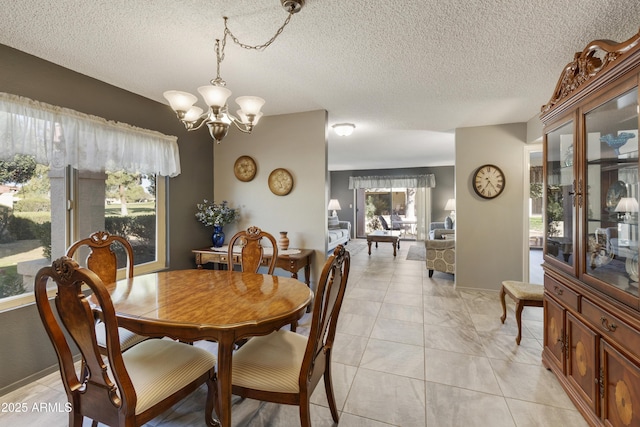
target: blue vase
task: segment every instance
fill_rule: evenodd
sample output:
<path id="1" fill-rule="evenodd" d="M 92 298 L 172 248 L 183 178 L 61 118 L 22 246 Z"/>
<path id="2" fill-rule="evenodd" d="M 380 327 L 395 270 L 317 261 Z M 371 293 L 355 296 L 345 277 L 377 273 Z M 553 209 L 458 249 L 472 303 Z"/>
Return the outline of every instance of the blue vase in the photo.
<path id="1" fill-rule="evenodd" d="M 212 239 L 213 247 L 214 247 L 218 248 L 223 246 L 225 238 L 225 236 L 221 225 L 214 225 L 214 231 L 212 235 Z"/>

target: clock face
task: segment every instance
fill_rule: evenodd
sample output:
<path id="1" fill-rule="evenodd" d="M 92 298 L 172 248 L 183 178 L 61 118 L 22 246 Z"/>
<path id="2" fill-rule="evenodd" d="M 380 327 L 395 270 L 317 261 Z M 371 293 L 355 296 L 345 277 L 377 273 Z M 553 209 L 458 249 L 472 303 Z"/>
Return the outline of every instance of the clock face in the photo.
<path id="1" fill-rule="evenodd" d="M 234 173 L 237 179 L 241 181 L 246 182 L 251 181 L 255 177 L 256 171 L 256 166 L 255 162 L 251 157 L 247 156 L 240 156 L 236 161 L 234 165 Z"/>
<path id="2" fill-rule="evenodd" d="M 478 196 L 487 199 L 493 199 L 503 192 L 505 185 L 505 177 L 501 169 L 494 165 L 488 164 L 480 167 L 476 170 L 473 176 L 473 183 L 472 183 L 474 190 Z"/>

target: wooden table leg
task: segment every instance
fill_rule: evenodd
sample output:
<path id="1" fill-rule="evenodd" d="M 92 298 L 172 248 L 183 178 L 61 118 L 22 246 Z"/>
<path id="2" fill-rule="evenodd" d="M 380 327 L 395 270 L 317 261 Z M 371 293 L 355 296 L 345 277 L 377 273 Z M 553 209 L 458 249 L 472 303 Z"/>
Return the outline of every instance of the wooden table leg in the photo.
<path id="1" fill-rule="evenodd" d="M 218 403 L 219 413 L 217 413 L 220 423 L 222 427 L 231 427 L 232 374 L 232 355 L 234 347 L 234 340 L 232 335 L 223 335 L 218 342 L 217 381 Z"/>
<path id="2" fill-rule="evenodd" d="M 368 255 L 371 255 L 371 246 L 372 242 L 369 240 L 367 240 L 368 250 Z"/>
<path id="3" fill-rule="evenodd" d="M 305 271 L 305 283 L 308 285 L 306 286 L 310 286 L 310 272 L 311 270 L 310 259 L 308 259 L 307 262 L 304 267 Z"/>
<path id="4" fill-rule="evenodd" d="M 393 242 L 392 240 L 393 251 L 394 250 L 393 255 L 395 258 L 397 254 L 396 251 L 396 242 Z M 397 243 L 399 249 L 399 239 Z"/>
<path id="5" fill-rule="evenodd" d="M 504 286 L 502 286 L 501 289 L 499 296 L 501 303 L 503 314 L 500 319 L 502 324 L 504 324 L 507 315 L 506 306 L 505 296 L 506 294 Z"/>

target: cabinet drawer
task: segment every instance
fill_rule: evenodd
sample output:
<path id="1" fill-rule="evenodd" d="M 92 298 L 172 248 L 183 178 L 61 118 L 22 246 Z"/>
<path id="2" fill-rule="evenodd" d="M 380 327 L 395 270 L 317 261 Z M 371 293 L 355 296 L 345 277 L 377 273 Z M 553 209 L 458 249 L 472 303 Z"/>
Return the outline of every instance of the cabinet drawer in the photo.
<path id="1" fill-rule="evenodd" d="M 634 354 L 640 354 L 640 332 L 610 313 L 604 310 L 587 299 L 583 299 L 582 304 L 582 314 L 586 320 L 594 326 L 599 334 L 608 338 L 629 351 Z"/>
<path id="2" fill-rule="evenodd" d="M 551 295 L 556 299 L 562 303 L 566 307 L 575 311 L 579 311 L 578 310 L 580 295 L 570 289 L 559 282 L 549 277 L 545 277 L 544 283 L 545 291 Z"/>

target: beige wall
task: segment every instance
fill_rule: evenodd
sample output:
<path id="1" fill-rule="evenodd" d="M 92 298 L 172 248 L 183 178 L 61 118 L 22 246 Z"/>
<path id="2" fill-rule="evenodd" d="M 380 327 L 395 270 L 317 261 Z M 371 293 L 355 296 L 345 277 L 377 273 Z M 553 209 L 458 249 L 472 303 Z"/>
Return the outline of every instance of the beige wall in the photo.
<path id="1" fill-rule="evenodd" d="M 243 134 L 232 128 L 224 141 L 214 146 L 214 194 L 216 203 L 226 199 L 232 207 L 240 207 L 241 221 L 224 227 L 227 241 L 236 231 L 255 225 L 279 238 L 279 231 L 288 231 L 291 248 L 305 248 L 315 250 L 314 261 L 312 268 L 312 287 L 314 288 L 326 258 L 327 202 L 327 112 L 322 110 L 307 112 L 263 117 L 251 135 Z M 287 196 L 277 196 L 270 191 L 268 185 L 269 174 L 276 168 L 286 168 L 292 175 L 295 183 L 292 190 Z M 236 179 L 233 172 L 234 161 L 242 155 L 252 156 L 258 166 L 255 178 L 249 182 L 243 182 Z M 285 274 L 277 269 L 275 274 Z"/>
<path id="2" fill-rule="evenodd" d="M 525 252 L 523 199 L 529 195 L 524 192 L 523 172 L 524 166 L 524 149 L 527 133 L 526 123 L 510 124 L 456 129 L 456 278 L 456 286 L 466 288 L 499 289 L 503 280 L 523 280 L 523 263 Z M 476 168 L 487 163 L 499 166 L 506 175 L 506 185 L 503 193 L 495 199 L 486 200 L 477 196 L 472 187 L 472 175 Z"/>

